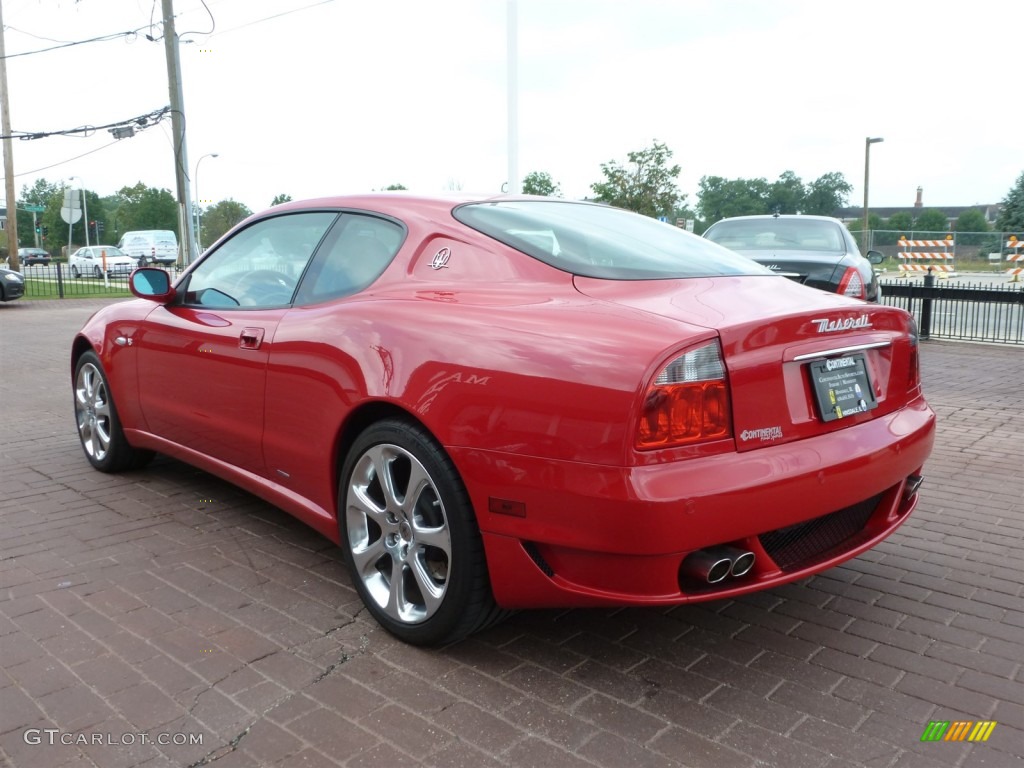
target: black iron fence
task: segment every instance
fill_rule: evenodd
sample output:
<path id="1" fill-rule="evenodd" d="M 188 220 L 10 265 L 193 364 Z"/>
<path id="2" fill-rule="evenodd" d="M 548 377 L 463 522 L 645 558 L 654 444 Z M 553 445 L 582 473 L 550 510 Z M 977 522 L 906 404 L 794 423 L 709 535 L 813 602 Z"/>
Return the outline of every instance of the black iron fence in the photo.
<path id="1" fill-rule="evenodd" d="M 90 274 L 76 277 L 65 263 L 59 263 L 22 265 L 21 271 L 25 278 L 25 297 L 31 299 L 89 298 L 106 296 L 117 297 L 126 297 L 131 295 L 128 286 L 128 274 L 122 273 L 97 276 Z M 178 274 L 176 269 L 171 271 L 172 279 Z"/>
<path id="2" fill-rule="evenodd" d="M 934 338 L 1012 344 L 1024 344 L 1024 284 L 994 285 L 954 283 L 939 284 L 930 273 L 922 282 L 882 282 L 882 303 L 901 307 L 915 315 L 922 339 Z"/>

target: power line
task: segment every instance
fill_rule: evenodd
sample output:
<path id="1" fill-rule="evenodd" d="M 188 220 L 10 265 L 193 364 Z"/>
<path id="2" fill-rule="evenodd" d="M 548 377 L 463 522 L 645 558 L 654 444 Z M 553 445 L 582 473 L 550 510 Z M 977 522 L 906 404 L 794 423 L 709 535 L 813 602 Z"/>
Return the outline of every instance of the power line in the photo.
<path id="1" fill-rule="evenodd" d="M 10 135 L 0 136 L 0 140 L 15 138 L 23 140 L 32 140 L 54 136 L 70 136 L 79 134 L 83 137 L 88 137 L 97 131 L 106 129 L 111 131 L 116 138 L 124 138 L 133 135 L 135 129 L 143 129 L 159 123 L 171 110 L 169 106 L 143 115 L 99 126 L 87 125 L 74 128 L 55 131 L 39 132 L 12 131 Z"/>
<path id="2" fill-rule="evenodd" d="M 15 177 L 19 177 L 34 174 L 54 168 L 100 151 L 115 145 L 119 142 L 116 139 L 108 144 L 107 144 L 73 157 L 54 163 L 50 165 L 32 170 L 14 174 Z"/>
<path id="3" fill-rule="evenodd" d="M 137 36 L 139 32 L 148 27 L 141 27 L 137 29 L 123 32 L 113 33 L 79 41 L 75 41 L 65 42 L 46 48 L 5 55 L 3 58 L 8 59 L 38 54 L 95 42 L 99 42 L 108 41 L 123 37 L 128 38 L 128 37 Z M 10 30 L 15 28 L 8 27 Z"/>
<path id="4" fill-rule="evenodd" d="M 306 10 L 333 2 L 335 0 L 320 0 L 319 2 L 315 2 L 305 6 L 285 11 L 266 17 L 254 20 L 222 31 L 210 36 L 222 35 L 237 31 L 251 26 L 288 15 Z"/>

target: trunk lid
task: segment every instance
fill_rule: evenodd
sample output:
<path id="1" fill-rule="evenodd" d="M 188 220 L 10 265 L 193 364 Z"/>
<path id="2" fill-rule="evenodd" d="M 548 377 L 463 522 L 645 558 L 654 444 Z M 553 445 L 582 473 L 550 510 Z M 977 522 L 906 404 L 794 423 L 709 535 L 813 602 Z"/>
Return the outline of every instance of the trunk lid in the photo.
<path id="1" fill-rule="evenodd" d="M 735 251 L 770 269 L 775 273 L 782 275 L 802 284 L 828 288 L 837 283 L 836 270 L 840 268 L 846 255 L 843 251 L 809 253 L 805 250 L 800 251 L 783 249 L 768 251 L 762 250 L 737 250 Z"/>
<path id="2" fill-rule="evenodd" d="M 901 309 L 871 304 L 807 288 L 770 276 L 742 276 L 653 281 L 616 281 L 577 277 L 573 280 L 578 291 L 590 297 L 637 309 L 717 331 L 721 342 L 731 397 L 734 436 L 737 450 L 746 451 L 840 430 L 894 411 L 913 399 L 919 391 L 911 361 L 916 339 L 911 338 L 911 317 Z M 866 371 L 865 380 L 856 370 Z"/>

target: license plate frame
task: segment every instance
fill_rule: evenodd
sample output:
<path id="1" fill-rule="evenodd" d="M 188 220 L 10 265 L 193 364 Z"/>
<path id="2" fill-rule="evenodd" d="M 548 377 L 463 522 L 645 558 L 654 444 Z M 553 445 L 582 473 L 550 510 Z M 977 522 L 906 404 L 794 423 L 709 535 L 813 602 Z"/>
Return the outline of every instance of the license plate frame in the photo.
<path id="1" fill-rule="evenodd" d="M 820 417 L 825 422 L 840 420 L 873 410 L 878 404 L 868 368 L 866 357 L 862 352 L 835 357 L 813 360 L 807 365 Z"/>

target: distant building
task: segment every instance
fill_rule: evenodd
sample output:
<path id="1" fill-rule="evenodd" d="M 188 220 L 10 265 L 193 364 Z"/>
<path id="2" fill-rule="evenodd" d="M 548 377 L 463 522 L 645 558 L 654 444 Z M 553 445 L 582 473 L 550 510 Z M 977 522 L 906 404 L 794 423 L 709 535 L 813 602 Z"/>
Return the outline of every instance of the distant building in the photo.
<path id="1" fill-rule="evenodd" d="M 978 210 L 984 215 L 987 222 L 990 226 L 994 225 L 997 219 L 1001 208 L 1001 204 L 980 204 L 968 206 L 931 206 L 947 215 L 947 228 L 954 230 L 957 219 L 965 212 L 971 210 Z M 915 218 L 924 210 L 923 201 L 923 188 L 919 186 L 916 191 L 916 200 L 913 206 L 896 207 L 870 206 L 870 214 L 875 215 L 887 220 L 897 213 L 905 213 Z M 845 223 L 863 221 L 863 208 L 859 207 L 838 208 L 833 216 L 840 219 Z M 856 225 L 851 228 L 856 230 Z"/>

